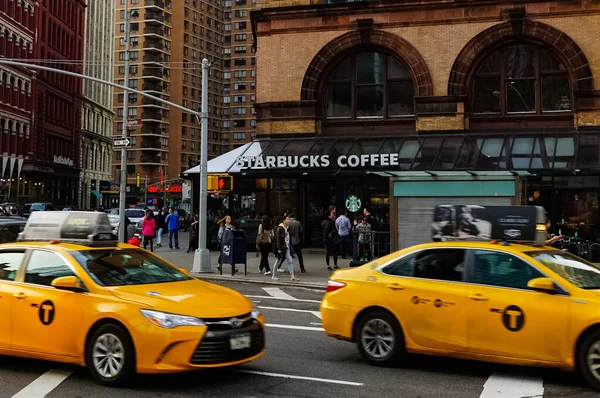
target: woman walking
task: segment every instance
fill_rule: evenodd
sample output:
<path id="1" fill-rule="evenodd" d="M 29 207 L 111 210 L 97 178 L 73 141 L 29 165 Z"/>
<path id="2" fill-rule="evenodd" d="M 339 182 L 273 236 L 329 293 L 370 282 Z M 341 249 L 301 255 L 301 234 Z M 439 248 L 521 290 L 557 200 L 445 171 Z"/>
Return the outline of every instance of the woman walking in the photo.
<path id="1" fill-rule="evenodd" d="M 326 262 L 328 270 L 333 271 L 330 265 L 330 256 L 333 256 L 334 262 L 334 268 L 337 269 L 339 268 L 337 264 L 338 258 L 337 247 L 341 242 L 341 238 L 338 233 L 336 229 L 335 222 L 335 214 L 331 212 L 327 212 L 327 218 L 322 222 L 321 227 L 323 236 L 323 240 L 326 250 Z"/>
<path id="2" fill-rule="evenodd" d="M 269 253 L 271 252 L 272 246 L 272 241 L 273 231 L 270 219 L 268 215 L 263 215 L 261 223 L 259 226 L 257 238 L 257 250 L 259 250 L 261 257 L 259 268 L 259 272 L 263 272 L 264 269 L 264 275 L 270 275 L 271 272 L 268 260 Z"/>
<path id="3" fill-rule="evenodd" d="M 143 242 L 144 240 L 143 246 L 146 251 L 148 243 L 150 243 L 150 251 L 153 252 L 153 241 L 155 233 L 156 223 L 155 225 L 154 215 L 151 210 L 147 210 L 146 215 L 142 221 L 142 228 Z"/>
<path id="4" fill-rule="evenodd" d="M 290 236 L 288 230 L 290 217 L 286 216 L 283 221 L 276 230 L 275 239 L 276 237 L 277 255 L 278 259 L 274 267 L 272 279 L 277 281 L 276 271 L 282 272 L 283 270 L 278 267 L 282 267 L 284 260 L 287 260 L 289 273 L 291 277 L 291 281 L 297 281 L 299 280 L 295 277 L 293 259 L 292 261 L 290 246 Z"/>
<path id="5" fill-rule="evenodd" d="M 232 220 L 231 216 L 227 215 L 225 217 L 218 221 L 218 223 L 220 226 L 218 233 L 219 250 L 218 269 L 221 272 L 222 262 L 222 242 L 225 231 L 229 230 L 231 231 L 235 230 L 232 224 Z M 233 264 L 234 270 L 234 274 L 238 272 L 237 268 Z"/>
<path id="6" fill-rule="evenodd" d="M 187 252 L 188 254 L 190 251 L 194 252 L 198 247 L 199 220 L 199 216 L 196 212 L 195 216 L 192 217 L 190 227 L 189 244 Z"/>
<path id="7" fill-rule="evenodd" d="M 164 212 L 163 210 L 159 210 L 157 215 L 155 216 L 156 236 L 156 246 L 161 248 L 162 244 L 162 236 L 163 232 L 167 229 L 165 221 L 165 217 Z"/>

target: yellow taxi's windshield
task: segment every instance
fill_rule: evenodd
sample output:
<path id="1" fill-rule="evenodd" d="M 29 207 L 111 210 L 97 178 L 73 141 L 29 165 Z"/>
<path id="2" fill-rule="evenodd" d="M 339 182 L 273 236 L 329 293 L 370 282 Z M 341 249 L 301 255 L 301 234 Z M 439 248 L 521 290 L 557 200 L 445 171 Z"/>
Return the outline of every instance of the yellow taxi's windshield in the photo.
<path id="1" fill-rule="evenodd" d="M 148 252 L 140 250 L 122 250 L 108 249 L 104 250 L 74 251 L 70 253 L 97 283 L 102 286 L 117 286 L 147 284 L 182 281 L 192 279 L 177 269 L 169 265 L 156 256 Z"/>
<path id="2" fill-rule="evenodd" d="M 595 265 L 564 251 L 552 250 L 554 251 L 548 251 L 528 252 L 527 254 L 576 286 L 583 289 L 600 289 L 600 268 Z"/>

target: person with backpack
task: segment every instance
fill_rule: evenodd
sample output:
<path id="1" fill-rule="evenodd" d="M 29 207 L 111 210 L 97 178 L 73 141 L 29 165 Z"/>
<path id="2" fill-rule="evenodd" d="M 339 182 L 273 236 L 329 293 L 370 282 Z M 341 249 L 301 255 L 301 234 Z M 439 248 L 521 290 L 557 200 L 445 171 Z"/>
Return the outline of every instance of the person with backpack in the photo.
<path id="1" fill-rule="evenodd" d="M 321 226 L 323 238 L 324 245 L 326 249 L 326 262 L 328 270 L 333 271 L 330 265 L 330 256 L 333 256 L 334 262 L 334 268 L 339 269 L 337 263 L 338 259 L 337 248 L 339 244 L 343 241 L 336 229 L 335 222 L 335 214 L 327 211 L 327 218 L 322 222 Z"/>
<path id="2" fill-rule="evenodd" d="M 272 247 L 272 239 L 274 235 L 273 230 L 269 216 L 263 214 L 260 226 L 259 225 L 256 243 L 257 245 L 257 249 L 260 253 L 261 257 L 259 268 L 259 272 L 263 273 L 264 269 L 264 275 L 270 275 L 271 273 L 268 257 Z"/>

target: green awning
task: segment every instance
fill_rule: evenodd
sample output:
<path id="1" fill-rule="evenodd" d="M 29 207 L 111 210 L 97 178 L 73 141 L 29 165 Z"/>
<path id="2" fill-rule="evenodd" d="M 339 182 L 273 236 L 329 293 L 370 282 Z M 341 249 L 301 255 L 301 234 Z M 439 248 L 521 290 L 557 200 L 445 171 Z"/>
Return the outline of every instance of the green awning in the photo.
<path id="1" fill-rule="evenodd" d="M 102 193 L 99 192 L 95 190 L 91 190 L 92 194 L 94 194 L 97 198 L 101 198 L 103 197 Z"/>

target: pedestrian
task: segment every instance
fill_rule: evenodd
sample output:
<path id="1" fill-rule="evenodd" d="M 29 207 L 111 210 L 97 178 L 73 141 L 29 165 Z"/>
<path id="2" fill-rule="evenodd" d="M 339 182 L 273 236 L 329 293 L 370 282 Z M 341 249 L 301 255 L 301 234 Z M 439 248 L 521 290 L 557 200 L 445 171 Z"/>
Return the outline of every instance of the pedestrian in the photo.
<path id="1" fill-rule="evenodd" d="M 277 249 L 277 256 L 278 258 L 273 271 L 272 280 L 278 280 L 275 272 L 283 272 L 283 268 L 282 268 L 284 260 L 287 260 L 288 266 L 288 271 L 290 274 L 291 281 L 297 281 L 299 280 L 295 277 L 293 261 L 291 255 L 289 228 L 290 217 L 286 216 L 276 230 L 275 237 Z"/>
<path id="2" fill-rule="evenodd" d="M 334 268 L 339 269 L 337 262 L 338 258 L 337 247 L 341 242 L 341 238 L 337 232 L 335 225 L 335 215 L 329 211 L 327 214 L 327 218 L 322 222 L 321 226 L 323 238 L 324 245 L 326 249 L 326 262 L 328 270 L 333 271 L 330 265 L 330 256 L 333 256 L 334 262 Z"/>
<path id="3" fill-rule="evenodd" d="M 334 222 L 337 216 L 337 207 L 334 205 L 330 205 L 329 208 L 329 213 L 333 215 Z"/>
<path id="4" fill-rule="evenodd" d="M 166 217 L 165 222 L 167 225 L 169 236 L 169 248 L 173 250 L 173 237 L 175 242 L 175 250 L 179 250 L 178 230 L 180 224 L 179 215 L 175 214 L 173 208 L 169 208 L 169 215 Z"/>
<path id="5" fill-rule="evenodd" d="M 143 246 L 146 251 L 148 243 L 150 243 L 150 251 L 153 252 L 153 241 L 155 233 L 155 226 L 156 228 L 153 211 L 147 209 L 146 215 L 142 221 Z"/>
<path id="6" fill-rule="evenodd" d="M 269 216 L 263 215 L 261 220 L 261 224 L 259 225 L 256 243 L 257 245 L 257 249 L 260 253 L 261 257 L 259 268 L 259 272 L 263 272 L 264 269 L 264 275 L 271 275 L 270 265 L 269 267 L 268 257 L 272 247 L 273 230 L 271 222 Z"/>
<path id="7" fill-rule="evenodd" d="M 232 224 L 232 216 L 227 215 L 219 220 L 217 222 L 220 227 L 218 233 L 218 238 L 217 236 L 219 247 L 218 270 L 221 271 L 222 261 L 222 249 L 223 237 L 226 230 L 230 230 L 231 231 L 236 230 Z M 234 274 L 239 271 L 235 268 Z M 232 267 L 236 267 L 233 264 Z"/>
<path id="8" fill-rule="evenodd" d="M 289 225 L 289 232 L 291 241 L 292 253 L 298 255 L 298 260 L 300 267 L 301 272 L 304 273 L 306 272 L 304 265 L 302 251 L 302 239 L 303 231 L 301 223 L 295 219 L 295 216 L 292 212 L 289 216 L 290 220 Z"/>
<path id="9" fill-rule="evenodd" d="M 342 258 L 345 259 L 350 254 L 351 248 L 351 236 L 350 232 L 352 227 L 350 222 L 347 216 L 347 210 L 342 210 L 340 215 L 335 221 L 336 229 L 342 240 L 342 242 L 340 246 Z"/>
<path id="10" fill-rule="evenodd" d="M 372 257 L 371 250 L 371 226 L 367 221 L 367 217 L 361 217 L 360 221 L 356 227 L 356 231 L 358 232 L 358 257 L 361 261 L 363 257 L 369 259 Z M 366 256 L 369 252 L 368 257 Z"/>
<path id="11" fill-rule="evenodd" d="M 164 230 L 166 230 L 165 216 L 163 210 L 159 210 L 157 215 L 155 216 L 156 234 L 156 246 L 158 247 L 162 247 L 162 235 Z"/>
<path id="12" fill-rule="evenodd" d="M 192 218 L 191 221 L 190 227 L 189 244 L 188 248 L 187 253 L 195 251 L 198 247 L 199 222 L 199 216 L 197 212 Z"/>

